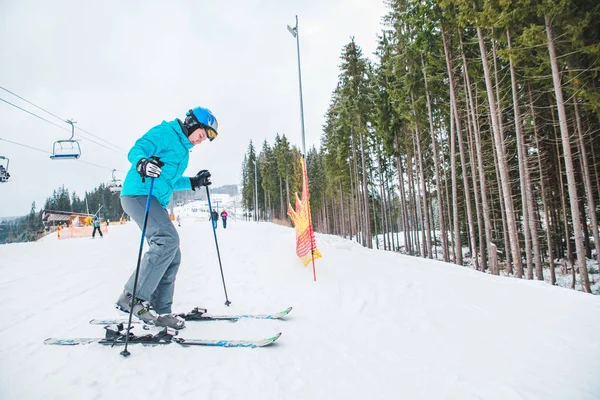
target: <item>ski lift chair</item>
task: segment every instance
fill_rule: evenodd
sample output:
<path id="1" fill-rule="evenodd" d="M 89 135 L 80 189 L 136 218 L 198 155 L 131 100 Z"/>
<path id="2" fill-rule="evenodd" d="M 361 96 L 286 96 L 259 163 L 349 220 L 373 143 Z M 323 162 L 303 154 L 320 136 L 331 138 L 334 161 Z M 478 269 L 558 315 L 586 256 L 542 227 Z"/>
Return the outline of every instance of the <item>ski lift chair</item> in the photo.
<path id="1" fill-rule="evenodd" d="M 67 123 L 71 124 L 72 130 L 72 134 L 70 139 L 56 141 L 53 146 L 53 154 L 49 157 L 53 160 L 78 159 L 81 155 L 81 151 L 80 146 L 77 140 L 73 140 L 74 134 L 74 121 L 68 120 L 67 119 Z"/>
<path id="2" fill-rule="evenodd" d="M 0 183 L 4 183 L 8 181 L 10 177 L 8 170 L 9 163 L 9 159 L 3 156 L 0 156 L 0 160 L 5 160 L 0 162 Z M 4 165 L 4 161 L 6 164 L 7 165 Z"/>
<path id="3" fill-rule="evenodd" d="M 116 179 L 115 174 L 116 170 L 114 168 L 112 171 L 112 178 L 111 183 L 109 186 L 109 190 L 114 193 L 116 192 L 120 192 L 122 189 L 122 185 L 121 180 Z"/>

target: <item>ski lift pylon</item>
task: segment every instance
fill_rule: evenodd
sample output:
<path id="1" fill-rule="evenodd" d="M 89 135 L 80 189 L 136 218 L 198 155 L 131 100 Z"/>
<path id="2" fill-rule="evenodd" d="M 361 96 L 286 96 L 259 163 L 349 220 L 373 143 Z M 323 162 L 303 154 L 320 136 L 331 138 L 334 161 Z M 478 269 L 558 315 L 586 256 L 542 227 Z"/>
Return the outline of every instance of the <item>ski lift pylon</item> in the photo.
<path id="1" fill-rule="evenodd" d="M 122 185 L 121 180 L 117 179 L 116 179 L 115 175 L 116 169 L 113 169 L 112 172 L 112 178 L 111 183 L 109 186 L 109 190 L 114 193 L 115 192 L 120 192 L 122 189 Z"/>
<path id="2" fill-rule="evenodd" d="M 53 148 L 53 154 L 49 157 L 53 160 L 70 159 L 78 159 L 81 155 L 81 150 L 78 141 L 73 139 L 74 137 L 74 124 L 77 122 L 70 120 L 65 121 L 70 124 L 72 128 L 72 133 L 70 138 L 65 140 L 59 140 L 54 143 Z"/>
<path id="3" fill-rule="evenodd" d="M 10 177 L 10 175 L 8 171 L 9 163 L 10 162 L 8 158 L 4 156 L 0 156 L 0 183 L 4 183 L 8 181 Z"/>

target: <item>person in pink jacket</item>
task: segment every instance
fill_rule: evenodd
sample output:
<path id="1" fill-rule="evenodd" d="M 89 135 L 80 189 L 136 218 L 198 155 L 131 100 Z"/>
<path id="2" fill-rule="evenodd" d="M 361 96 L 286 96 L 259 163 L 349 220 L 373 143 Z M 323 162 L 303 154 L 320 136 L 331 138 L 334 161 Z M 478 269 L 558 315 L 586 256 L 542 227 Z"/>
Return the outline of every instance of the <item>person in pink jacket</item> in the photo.
<path id="1" fill-rule="evenodd" d="M 220 215 L 221 215 L 222 222 L 223 224 L 223 228 L 225 229 L 227 224 L 228 212 L 227 214 L 226 210 L 223 210 Z"/>

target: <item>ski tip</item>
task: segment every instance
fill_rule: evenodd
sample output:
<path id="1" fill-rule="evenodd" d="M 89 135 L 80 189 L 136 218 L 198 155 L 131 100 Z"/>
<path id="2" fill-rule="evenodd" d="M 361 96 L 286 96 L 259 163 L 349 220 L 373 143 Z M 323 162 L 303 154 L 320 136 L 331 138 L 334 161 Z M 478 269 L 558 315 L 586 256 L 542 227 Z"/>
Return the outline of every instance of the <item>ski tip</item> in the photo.
<path id="1" fill-rule="evenodd" d="M 276 314 L 272 315 L 271 315 L 269 319 L 278 319 L 282 318 L 286 316 L 292 311 L 292 307 L 288 307 L 288 308 Z"/>
<path id="2" fill-rule="evenodd" d="M 282 334 L 281 332 L 280 332 L 275 335 L 274 336 L 267 339 L 262 343 L 257 345 L 257 347 L 264 347 L 272 344 L 279 339 Z"/>
<path id="3" fill-rule="evenodd" d="M 288 307 L 288 308 L 278 314 L 278 318 L 281 318 L 286 316 L 292 311 L 292 307 Z"/>

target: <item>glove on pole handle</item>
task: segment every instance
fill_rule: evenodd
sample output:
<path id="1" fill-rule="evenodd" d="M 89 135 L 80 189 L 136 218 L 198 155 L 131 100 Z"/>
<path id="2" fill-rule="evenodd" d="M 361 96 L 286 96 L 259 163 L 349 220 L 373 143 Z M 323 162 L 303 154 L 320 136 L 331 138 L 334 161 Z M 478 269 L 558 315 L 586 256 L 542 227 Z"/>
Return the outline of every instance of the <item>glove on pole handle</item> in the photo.
<path id="1" fill-rule="evenodd" d="M 133 303 L 135 301 L 137 288 L 138 279 L 140 267 L 144 241 L 146 230 L 147 223 L 149 212 L 152 196 L 153 187 L 155 178 L 151 178 L 149 191 L 147 199 L 141 238 L 139 251 L 133 288 L 131 308 L 130 309 L 128 323 L 125 340 L 125 348 L 120 354 L 126 357 L 130 355 L 130 352 L 127 350 L 128 346 L 129 333 L 131 328 L 132 319 Z"/>
<path id="2" fill-rule="evenodd" d="M 225 295 L 226 299 L 225 306 L 229 306 L 231 303 L 228 298 L 225 282 L 220 255 L 215 226 L 214 221 L 212 221 L 212 208 L 210 198 L 209 190 L 208 186 L 205 186 L 206 188 L 208 203 L 209 207 L 209 211 L 211 214 L 211 223 L 213 227 L 213 231 L 216 247 L 220 268 L 222 279 Z"/>

